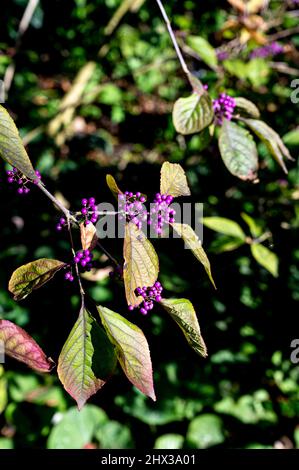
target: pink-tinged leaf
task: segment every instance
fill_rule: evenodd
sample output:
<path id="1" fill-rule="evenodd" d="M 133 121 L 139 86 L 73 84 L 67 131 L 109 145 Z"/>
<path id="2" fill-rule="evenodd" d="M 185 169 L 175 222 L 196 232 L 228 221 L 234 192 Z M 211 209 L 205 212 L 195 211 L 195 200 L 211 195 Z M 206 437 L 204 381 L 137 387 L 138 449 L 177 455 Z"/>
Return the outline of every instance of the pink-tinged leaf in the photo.
<path id="1" fill-rule="evenodd" d="M 83 407 L 88 398 L 97 392 L 106 382 L 114 370 L 116 365 L 116 357 L 113 348 L 104 331 L 83 305 L 78 318 L 63 348 L 59 357 L 57 370 L 59 378 L 67 392 L 76 400 L 79 410 Z"/>
<path id="2" fill-rule="evenodd" d="M 51 358 L 47 358 L 45 354 L 35 340 L 26 333 L 22 328 L 7 320 L 0 320 L 0 341 L 3 341 L 4 345 L 5 354 L 17 360 L 26 364 L 31 368 L 40 372 L 50 372 L 54 365 L 54 363 Z"/>
<path id="3" fill-rule="evenodd" d="M 156 399 L 153 382 L 153 377 L 152 366 L 149 348 L 147 341 L 141 329 L 134 324 L 128 321 L 127 319 L 105 307 L 99 306 L 97 307 L 104 327 L 111 342 L 115 346 L 117 357 L 122 368 L 128 379 L 143 393 L 151 398 L 155 401 Z"/>
<path id="4" fill-rule="evenodd" d="M 55 274 L 65 266 L 65 263 L 58 260 L 42 258 L 22 266 L 13 272 L 9 282 L 8 289 L 14 296 L 15 301 L 21 300 L 28 296 L 32 291 L 39 288 L 51 279 L 52 279 Z"/>
<path id="5" fill-rule="evenodd" d="M 80 226 L 81 239 L 82 249 L 85 250 L 92 250 L 96 247 L 98 240 L 98 238 L 96 232 L 96 227 L 91 223 L 85 226 L 84 223 L 81 223 Z"/>

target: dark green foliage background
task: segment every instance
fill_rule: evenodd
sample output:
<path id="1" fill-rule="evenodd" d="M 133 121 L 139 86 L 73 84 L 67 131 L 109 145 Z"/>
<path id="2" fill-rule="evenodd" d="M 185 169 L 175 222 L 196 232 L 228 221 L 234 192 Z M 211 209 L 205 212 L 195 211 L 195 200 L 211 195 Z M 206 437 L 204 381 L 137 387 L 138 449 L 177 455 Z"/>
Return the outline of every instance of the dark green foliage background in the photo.
<path id="1" fill-rule="evenodd" d="M 146 319 L 132 312 L 128 316 L 143 329 L 149 341 L 155 374 L 157 404 L 143 398 L 119 372 L 90 402 L 105 411 L 109 419 L 92 427 L 88 415 L 83 424 L 92 429 L 79 446 L 93 442 L 98 447 L 131 447 L 152 448 L 164 434 L 179 434 L 184 447 L 219 445 L 226 447 L 273 447 L 275 442 L 287 447 L 296 446 L 296 427 L 299 423 L 298 367 L 290 363 L 290 340 L 298 338 L 299 260 L 298 234 L 299 218 L 299 183 L 297 162 L 291 163 L 287 179 L 261 144 L 259 148 L 261 163 L 259 184 L 244 183 L 231 176 L 222 164 L 215 140 L 201 151 L 198 137 L 178 138 L 171 122 L 171 108 L 175 99 L 191 90 L 178 65 L 155 2 L 146 1 L 137 13 L 128 13 L 111 37 L 104 37 L 104 28 L 120 2 L 116 0 L 54 0 L 41 2 L 16 56 L 16 73 L 6 106 L 11 111 L 22 134 L 48 123 L 58 112 L 59 103 L 79 70 L 89 59 L 98 62 L 89 90 L 101 83 L 106 85 L 91 103 L 81 103 L 75 113 L 85 119 L 84 131 L 74 135 L 59 146 L 43 131 L 28 146 L 29 155 L 51 191 L 59 191 L 75 207 L 79 207 L 81 198 L 93 196 L 99 201 L 114 201 L 105 184 L 105 173 L 113 173 L 122 188 L 154 195 L 158 190 L 160 166 L 166 160 L 181 163 L 188 175 L 194 201 L 204 203 L 205 215 L 216 215 L 237 220 L 247 232 L 239 214 L 246 212 L 274 234 L 266 243 L 280 258 L 279 278 L 275 279 L 251 258 L 248 246 L 226 254 L 213 254 L 209 248 L 217 236 L 208 229 L 204 230 L 204 246 L 209 253 L 218 290 L 214 291 L 200 266 L 179 240 L 155 242 L 161 261 L 161 279 L 168 295 L 188 297 L 196 307 L 209 354 L 206 360 L 200 359 L 189 349 L 178 330 L 158 307 Z M 20 198 L 5 182 L 5 166 L 1 164 L 1 186 L 0 317 L 14 321 L 32 334 L 55 361 L 77 316 L 79 307 L 76 287 L 64 282 L 61 276 L 19 304 L 13 301 L 7 291 L 9 276 L 19 265 L 43 256 L 66 260 L 70 255 L 67 238 L 55 232 L 57 212 L 35 187 L 28 197 Z M 55 375 L 39 376 L 14 361 L 6 361 L 5 374 L 8 385 L 8 402 L 0 418 L 0 447 L 45 447 L 55 424 L 74 403 L 62 390 Z M 255 85 L 227 74 L 221 85 L 232 94 L 249 98 L 259 106 L 263 118 L 282 135 L 295 128 L 299 106 L 290 102 L 292 77 L 269 70 L 266 83 Z M 220 29 L 230 10 L 223 1 L 205 2 L 168 0 L 167 6 L 175 28 L 184 34 L 203 35 L 215 46 L 219 46 L 215 33 Z M 4 74 L 15 45 L 16 31 L 26 3 L 22 0 L 2 1 L 0 44 L 0 79 Z M 96 300 L 125 315 L 127 310 L 122 286 L 105 279 L 96 283 L 87 283 L 87 288 Z M 189 65 L 213 91 L 217 76 L 198 61 L 188 58 Z M 121 260 L 121 241 L 106 241 L 105 245 Z M 219 416 L 204 428 L 193 419 L 204 414 Z M 299 36 L 291 36 L 285 43 L 299 44 Z M 297 159 L 298 147 L 292 146 L 292 154 Z M 104 45 L 108 46 L 99 58 L 97 53 Z M 102 261 L 102 268 L 110 263 Z M 70 442 L 78 442 L 70 435 Z"/>

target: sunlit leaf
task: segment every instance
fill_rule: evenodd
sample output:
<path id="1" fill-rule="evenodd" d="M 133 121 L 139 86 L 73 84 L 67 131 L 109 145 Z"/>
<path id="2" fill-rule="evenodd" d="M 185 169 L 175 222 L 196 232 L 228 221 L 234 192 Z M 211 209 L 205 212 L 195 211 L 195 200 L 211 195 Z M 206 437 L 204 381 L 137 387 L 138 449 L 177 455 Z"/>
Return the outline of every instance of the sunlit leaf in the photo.
<path id="1" fill-rule="evenodd" d="M 203 91 L 204 92 L 194 92 L 188 97 L 179 99 L 175 102 L 173 110 L 173 121 L 176 131 L 184 135 L 192 134 L 201 131 L 210 125 L 213 121 L 214 115 L 211 98 L 207 92 Z"/>
<path id="2" fill-rule="evenodd" d="M 4 374 L 4 369 L 0 364 L 0 414 L 5 410 L 7 403 L 7 382 L 6 378 Z"/>
<path id="3" fill-rule="evenodd" d="M 250 230 L 252 236 L 255 238 L 259 237 L 262 233 L 262 228 L 256 223 L 254 219 L 247 214 L 246 213 L 242 213 L 241 215 L 243 219 L 247 224 Z"/>
<path id="4" fill-rule="evenodd" d="M 29 263 L 20 267 L 14 271 L 10 279 L 8 289 L 14 296 L 14 300 L 21 300 L 28 296 L 32 291 L 39 288 L 51 279 L 61 269 L 65 266 L 65 263 L 57 260 L 43 258 Z"/>
<path id="5" fill-rule="evenodd" d="M 183 448 L 184 440 L 184 436 L 183 436 L 179 434 L 172 434 L 168 433 L 170 434 L 165 434 L 158 437 L 155 442 L 154 447 L 154 449 L 181 449 Z"/>
<path id="6" fill-rule="evenodd" d="M 135 291 L 137 287 L 146 286 L 152 286 L 157 279 L 159 271 L 159 262 L 158 257 L 154 248 L 150 241 L 146 237 L 142 231 L 138 229 L 134 223 L 131 222 L 127 224 L 126 223 L 124 245 L 124 261 L 123 274 L 128 305 L 138 306 L 142 301 L 142 296 L 136 296 Z"/>
<path id="7" fill-rule="evenodd" d="M 207 349 L 204 341 L 202 337 L 201 332 L 196 313 L 192 304 L 189 300 L 185 299 L 162 299 L 161 304 L 165 309 L 171 316 L 181 329 L 189 344 L 194 351 L 203 357 L 207 357 Z"/>
<path id="8" fill-rule="evenodd" d="M 162 166 L 161 170 L 160 185 L 160 190 L 161 194 L 165 194 L 170 195 L 174 197 L 183 196 L 187 196 L 191 194 L 190 191 L 185 173 L 182 167 L 178 164 L 173 164 L 166 161 Z"/>
<path id="9" fill-rule="evenodd" d="M 207 40 L 200 36 L 187 36 L 186 42 L 191 49 L 196 52 L 201 59 L 209 66 L 214 69 L 218 66 L 218 61 L 215 49 L 213 47 Z"/>
<path id="10" fill-rule="evenodd" d="M 236 222 L 226 218 L 220 217 L 204 217 L 201 222 L 207 227 L 217 232 L 237 238 L 245 241 L 246 236 L 241 227 Z"/>
<path id="11" fill-rule="evenodd" d="M 251 135 L 247 130 L 228 120 L 224 119 L 219 136 L 219 148 L 221 156 L 228 170 L 235 176 L 243 180 L 255 180 L 257 176 L 258 164 L 258 157 L 256 145 Z"/>
<path id="12" fill-rule="evenodd" d="M 0 341 L 3 341 L 5 354 L 17 360 L 26 364 L 31 368 L 40 372 L 50 372 L 54 364 L 52 360 L 46 356 L 42 350 L 32 337 L 29 336 L 22 328 L 7 320 L 0 320 Z"/>
<path id="13" fill-rule="evenodd" d="M 90 222 L 89 224 L 85 226 L 84 222 L 80 224 L 80 229 L 81 239 L 82 249 L 85 250 L 92 250 L 96 247 L 98 239 L 96 232 L 96 227 Z"/>
<path id="14" fill-rule="evenodd" d="M 197 235 L 192 228 L 192 227 L 186 224 L 173 223 L 171 224 L 174 229 L 184 241 L 187 247 L 191 250 L 194 255 L 198 260 L 203 265 L 208 276 L 212 284 L 216 289 L 216 286 L 212 275 L 210 262 L 202 246 L 202 242 L 199 239 Z"/>
<path id="15" fill-rule="evenodd" d="M 236 107 L 235 109 L 235 113 L 237 113 L 241 115 L 241 116 L 248 117 L 259 118 L 260 114 L 259 110 L 255 104 L 249 100 L 245 98 L 241 97 L 234 98 L 235 100 Z"/>
<path id="16" fill-rule="evenodd" d="M 96 431 L 104 425 L 108 419 L 106 413 L 100 408 L 94 405 L 87 404 L 81 411 L 74 407 L 69 408 L 62 416 L 60 421 L 54 425 L 50 433 L 47 444 L 47 449 L 83 449 L 85 445 L 86 445 L 93 441 Z"/>
<path id="17" fill-rule="evenodd" d="M 19 135 L 18 129 L 9 114 L 4 107 L 0 105 L 0 156 L 11 165 L 19 170 L 30 179 L 36 179 L 36 175 L 33 167 Z"/>
<path id="18" fill-rule="evenodd" d="M 105 383 L 114 370 L 116 363 L 116 359 L 113 348 L 110 343 L 104 331 L 89 312 L 82 306 L 79 316 L 60 354 L 57 369 L 59 378 L 65 389 L 76 401 L 79 409 L 83 407 L 87 399 L 98 391 Z"/>
<path id="19" fill-rule="evenodd" d="M 110 340 L 115 347 L 117 356 L 120 364 L 127 377 L 140 391 L 154 400 L 156 399 L 154 390 L 152 366 L 148 344 L 143 332 L 135 325 L 120 315 L 103 306 L 97 306 L 104 327 Z"/>
<path id="20" fill-rule="evenodd" d="M 260 120 L 254 119 L 244 119 L 244 121 L 247 125 L 264 143 L 273 157 L 281 167 L 286 174 L 289 173 L 287 169 L 284 162 L 284 158 L 291 160 L 293 160 L 288 150 L 279 136 L 276 131 L 275 131 L 264 122 Z"/>
<path id="21" fill-rule="evenodd" d="M 223 424 L 222 420 L 219 416 L 211 414 L 202 414 L 192 420 L 188 428 L 187 435 L 187 439 L 188 443 L 191 448 L 204 449 L 224 442 L 225 438 L 223 428 Z"/>
<path id="22" fill-rule="evenodd" d="M 253 243 L 250 247 L 253 256 L 258 263 L 271 273 L 274 277 L 278 277 L 278 263 L 279 263 L 277 255 L 261 244 Z"/>
<path id="23" fill-rule="evenodd" d="M 107 175 L 106 176 L 106 181 L 109 188 L 112 193 L 115 197 L 117 199 L 120 194 L 123 194 L 121 190 L 119 188 L 113 176 L 109 174 Z"/>

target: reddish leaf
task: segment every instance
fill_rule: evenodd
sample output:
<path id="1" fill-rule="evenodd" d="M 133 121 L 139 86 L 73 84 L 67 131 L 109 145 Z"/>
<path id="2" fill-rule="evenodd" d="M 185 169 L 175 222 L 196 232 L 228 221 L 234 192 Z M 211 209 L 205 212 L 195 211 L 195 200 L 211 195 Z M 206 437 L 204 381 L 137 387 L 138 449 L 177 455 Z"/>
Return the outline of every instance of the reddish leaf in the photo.
<path id="1" fill-rule="evenodd" d="M 0 341 L 4 342 L 5 353 L 17 360 L 26 364 L 33 369 L 42 372 L 50 372 L 54 365 L 54 363 L 51 358 L 47 358 L 42 350 L 32 337 L 29 336 L 22 328 L 7 320 L 0 320 Z"/>

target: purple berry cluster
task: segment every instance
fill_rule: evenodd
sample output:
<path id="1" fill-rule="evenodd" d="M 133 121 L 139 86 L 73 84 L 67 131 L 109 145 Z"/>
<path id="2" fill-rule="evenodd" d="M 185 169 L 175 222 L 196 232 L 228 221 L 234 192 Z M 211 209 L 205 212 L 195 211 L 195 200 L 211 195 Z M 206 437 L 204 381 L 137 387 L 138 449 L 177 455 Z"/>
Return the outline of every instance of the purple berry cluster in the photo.
<path id="1" fill-rule="evenodd" d="M 92 263 L 93 255 L 90 250 L 81 250 L 77 252 L 74 258 L 74 263 L 85 269 L 86 271 L 90 271 L 92 267 Z"/>
<path id="2" fill-rule="evenodd" d="M 173 196 L 159 193 L 157 193 L 153 202 L 151 205 L 150 213 L 150 217 L 148 221 L 148 225 L 153 225 L 155 230 L 158 235 L 161 235 L 165 224 L 174 223 L 175 210 L 168 206 L 173 202 Z"/>
<path id="3" fill-rule="evenodd" d="M 146 201 L 146 197 L 139 192 L 135 194 L 127 191 L 123 194 L 119 194 L 119 205 L 120 219 L 123 220 L 125 219 L 128 222 L 132 222 L 136 225 L 139 230 L 142 226 L 142 222 L 147 220 L 147 212 L 143 205 Z"/>
<path id="4" fill-rule="evenodd" d="M 37 179 L 33 181 L 29 179 L 24 175 L 16 168 L 15 167 L 11 170 L 8 170 L 7 173 L 8 178 L 7 179 L 8 183 L 12 184 L 15 183 L 18 185 L 17 193 L 21 195 L 30 193 L 30 189 L 27 185 L 31 183 L 37 184 L 38 181 L 41 180 L 41 175 L 39 171 L 37 169 L 35 172 Z"/>
<path id="5" fill-rule="evenodd" d="M 66 228 L 67 222 L 65 218 L 61 218 L 60 217 L 59 222 L 56 226 L 56 230 L 59 231 L 61 231 L 65 226 Z"/>
<path id="6" fill-rule="evenodd" d="M 250 57 L 251 58 L 265 58 L 273 56 L 280 54 L 284 52 L 284 47 L 277 42 L 273 42 L 269 44 L 258 48 L 257 48 L 251 52 Z"/>
<path id="7" fill-rule="evenodd" d="M 162 298 L 161 293 L 162 295 L 163 288 L 160 282 L 156 281 L 154 285 L 150 287 L 145 286 L 136 288 L 136 295 L 142 296 L 143 298 L 143 302 L 139 305 L 140 311 L 141 314 L 146 315 L 150 309 L 151 310 L 152 310 L 154 306 L 154 302 L 161 302 Z M 135 306 L 129 306 L 130 311 L 134 310 Z"/>
<path id="8" fill-rule="evenodd" d="M 78 217 L 81 223 L 82 221 L 86 226 L 90 224 L 91 223 L 96 223 L 98 219 L 96 203 L 96 201 L 94 197 L 92 197 L 88 199 L 84 198 L 81 202 L 82 204 L 81 213 L 79 217 Z"/>
<path id="9" fill-rule="evenodd" d="M 71 270 L 67 272 L 66 272 L 64 276 L 65 280 L 72 282 L 74 281 L 74 277 L 72 273 L 72 270 Z"/>
<path id="10" fill-rule="evenodd" d="M 227 120 L 231 120 L 236 105 L 235 100 L 234 98 L 224 93 L 221 93 L 218 99 L 213 100 L 213 107 L 216 118 L 216 120 L 217 124 L 221 125 L 223 121 L 223 118 L 226 118 Z"/>

